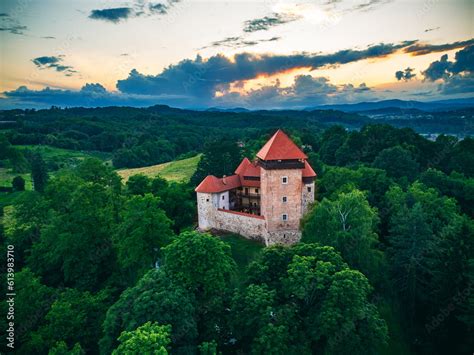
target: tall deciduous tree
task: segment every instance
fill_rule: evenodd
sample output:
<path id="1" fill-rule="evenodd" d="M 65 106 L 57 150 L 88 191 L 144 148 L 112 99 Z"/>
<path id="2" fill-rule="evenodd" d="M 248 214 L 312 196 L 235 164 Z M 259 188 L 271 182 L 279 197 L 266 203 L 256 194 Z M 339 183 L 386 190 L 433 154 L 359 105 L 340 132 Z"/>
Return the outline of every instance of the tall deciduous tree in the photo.
<path id="1" fill-rule="evenodd" d="M 137 355 L 141 354 L 160 355 L 167 355 L 170 342 L 170 338 L 171 326 L 167 325 L 159 325 L 155 323 L 147 322 L 133 331 L 124 331 L 118 339 L 121 344 L 111 353 L 114 355 Z"/>
<path id="2" fill-rule="evenodd" d="M 380 275 L 383 262 L 383 254 L 378 248 L 378 237 L 375 231 L 378 220 L 377 211 L 370 206 L 363 193 L 357 190 L 346 193 L 342 193 L 333 201 L 326 199 L 316 206 L 306 220 L 303 229 L 303 242 L 314 242 L 335 247 L 351 267 L 357 268 L 373 280 L 377 280 Z"/>
<path id="3" fill-rule="evenodd" d="M 115 304 L 111 306 L 107 313 L 103 326 L 103 336 L 100 342 L 101 353 L 110 353 L 117 345 L 117 339 L 122 331 L 132 331 L 142 324 L 149 321 L 164 324 L 170 324 L 172 328 L 171 334 L 172 346 L 175 351 L 184 351 L 196 348 L 197 330 L 195 315 L 196 311 L 194 297 L 188 291 L 171 280 L 162 269 L 153 269 L 143 276 L 136 285 L 124 291 Z"/>
<path id="4" fill-rule="evenodd" d="M 232 175 L 240 162 L 241 158 L 241 151 L 237 143 L 227 139 L 221 139 L 215 141 L 209 142 L 205 145 L 203 154 L 199 163 L 196 171 L 191 180 L 191 185 L 197 185 L 208 175 L 214 175 L 220 177 L 224 175 Z"/>
<path id="5" fill-rule="evenodd" d="M 32 154 L 31 161 L 31 174 L 33 182 L 34 189 L 39 192 L 45 191 L 44 190 L 48 180 L 48 174 L 46 165 L 40 153 L 36 152 Z"/>
<path id="6" fill-rule="evenodd" d="M 114 245 L 117 251 L 118 263 L 129 273 L 132 280 L 136 280 L 136 277 L 141 276 L 147 270 L 154 267 L 160 255 L 160 249 L 171 241 L 173 234 L 171 228 L 171 221 L 160 207 L 160 200 L 149 193 L 144 196 L 132 196 L 125 204 L 124 209 L 121 215 L 122 218 L 114 237 Z"/>

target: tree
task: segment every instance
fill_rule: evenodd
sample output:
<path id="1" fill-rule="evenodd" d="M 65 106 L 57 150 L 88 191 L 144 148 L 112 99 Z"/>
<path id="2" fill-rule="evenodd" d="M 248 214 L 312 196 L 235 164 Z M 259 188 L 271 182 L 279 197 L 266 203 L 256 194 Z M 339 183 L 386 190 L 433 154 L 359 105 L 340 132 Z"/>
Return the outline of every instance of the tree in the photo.
<path id="1" fill-rule="evenodd" d="M 374 167 L 385 170 L 389 176 L 397 179 L 406 178 L 410 181 L 413 181 L 418 172 L 419 166 L 417 162 L 412 157 L 411 152 L 399 146 L 388 148 L 380 152 L 375 159 L 373 163 Z"/>
<path id="2" fill-rule="evenodd" d="M 247 286 L 243 291 L 236 291 L 232 310 L 242 317 L 232 317 L 237 336 L 244 351 L 248 350 L 248 343 L 253 353 L 273 353 L 277 354 L 294 353 L 334 353 L 369 354 L 379 353 L 381 348 L 385 346 L 387 338 L 387 328 L 374 305 L 368 301 L 372 289 L 366 277 L 358 271 L 349 269 L 340 256 L 332 247 L 301 243 L 292 247 L 273 246 L 265 249 L 259 258 L 249 266 Z"/>
<path id="3" fill-rule="evenodd" d="M 53 185 L 58 187 L 57 193 L 71 191 L 66 201 L 58 201 L 58 210 L 51 211 L 48 223 L 42 231 L 38 242 L 33 245 L 28 261 L 28 265 L 42 276 L 46 283 L 52 285 L 63 285 L 84 290 L 98 290 L 116 268 L 114 250 L 112 244 L 112 226 L 115 220 L 115 211 L 114 196 L 108 188 L 96 183 L 86 183 L 71 179 L 66 179 Z"/>
<path id="4" fill-rule="evenodd" d="M 46 323 L 38 329 L 37 333 L 44 341 L 48 348 L 53 347 L 56 342 L 63 341 L 71 347 L 75 344 L 80 344 L 85 351 L 89 352 L 96 348 L 100 334 L 100 328 L 104 319 L 108 296 L 106 289 L 95 295 L 88 292 L 83 292 L 73 289 L 65 289 L 52 304 L 45 318 Z"/>
<path id="5" fill-rule="evenodd" d="M 48 175 L 46 165 L 40 153 L 36 152 L 32 154 L 31 161 L 31 174 L 35 191 L 42 192 L 47 184 L 48 179 Z"/>
<path id="6" fill-rule="evenodd" d="M 124 209 L 121 213 L 121 221 L 117 228 L 113 241 L 117 252 L 118 261 L 125 271 L 130 274 L 132 280 L 136 280 L 136 277 L 142 276 L 145 271 L 154 267 L 161 253 L 160 249 L 171 241 L 173 234 L 171 227 L 171 221 L 160 207 L 160 199 L 149 194 L 143 196 L 132 196 L 125 204 Z"/>
<path id="7" fill-rule="evenodd" d="M 135 286 L 124 291 L 115 304 L 111 306 L 107 312 L 103 325 L 103 336 L 99 343 L 101 353 L 110 353 L 117 345 L 117 337 L 124 331 L 131 331 L 148 321 L 171 325 L 171 334 L 172 346 L 175 351 L 196 349 L 197 327 L 195 316 L 196 311 L 194 297 L 185 289 L 172 280 L 162 269 L 152 269 L 141 278 Z"/>
<path id="8" fill-rule="evenodd" d="M 49 350 L 48 355 L 85 355 L 85 353 L 79 343 L 76 343 L 70 351 L 67 345 L 64 341 L 61 341 L 56 343 L 54 347 Z"/>
<path id="9" fill-rule="evenodd" d="M 335 247 L 351 267 L 359 269 L 372 280 L 376 281 L 382 275 L 383 253 L 378 248 L 378 237 L 375 231 L 378 221 L 377 211 L 370 206 L 363 193 L 357 190 L 347 193 L 342 193 L 333 201 L 325 199 L 313 209 L 304 224 L 302 241 L 316 243 Z"/>
<path id="10" fill-rule="evenodd" d="M 33 191 L 28 191 L 21 194 L 9 208 L 5 210 L 4 223 L 5 233 L 6 239 L 9 244 L 15 245 L 15 254 L 17 266 L 23 266 L 30 252 L 32 246 L 40 237 L 40 231 L 47 220 L 48 204 L 43 195 Z"/>
<path id="11" fill-rule="evenodd" d="M 165 259 L 164 269 L 176 283 L 190 292 L 196 298 L 200 329 L 204 328 L 202 336 L 217 336 L 215 328 L 222 327 L 221 320 L 230 286 L 235 272 L 236 266 L 231 254 L 229 245 L 208 234 L 202 234 L 195 232 L 183 232 L 167 246 L 163 248 Z"/>
<path id="12" fill-rule="evenodd" d="M 135 355 L 144 354 L 163 355 L 167 355 L 170 341 L 169 335 L 171 331 L 171 325 L 159 325 L 156 323 L 147 322 L 133 331 L 124 331 L 118 339 L 121 344 L 111 353 L 114 355 Z"/>
<path id="13" fill-rule="evenodd" d="M 147 176 L 140 174 L 136 174 L 138 175 L 134 175 L 129 178 L 126 184 L 128 192 L 132 195 L 142 195 L 142 196 L 151 191 L 150 187 L 151 182 L 149 178 Z"/>
<path id="14" fill-rule="evenodd" d="M 222 139 L 213 141 L 206 143 L 203 154 L 198 164 L 197 169 L 190 181 L 191 185 L 195 186 L 201 182 L 207 175 L 214 175 L 220 177 L 224 175 L 232 175 L 240 162 L 241 158 L 241 151 L 236 142 L 228 139 Z"/>
<path id="15" fill-rule="evenodd" d="M 161 199 L 160 206 L 165 211 L 167 216 L 173 221 L 173 228 L 176 233 L 180 233 L 184 228 L 192 226 L 196 214 L 195 197 L 194 191 L 188 185 L 181 183 L 170 183 L 167 187 L 159 190 L 158 195 Z"/>
<path id="16" fill-rule="evenodd" d="M 468 333 L 456 319 L 461 313 L 461 307 L 455 307 L 454 311 L 449 313 L 447 319 L 427 335 L 425 327 L 427 320 L 437 316 L 444 307 L 469 287 L 469 261 L 474 251 L 474 227 L 471 220 L 459 214 L 458 207 L 453 199 L 438 195 L 437 191 L 416 182 L 405 191 L 398 186 L 392 186 L 387 193 L 387 205 L 390 211 L 388 258 L 391 266 L 391 276 L 407 311 L 404 318 L 408 320 L 406 326 L 411 337 L 420 343 L 439 348 L 449 343 L 448 339 L 457 338 L 456 345 L 458 352 L 462 350 L 461 344 L 467 342 L 463 335 Z"/>
<path id="17" fill-rule="evenodd" d="M 15 192 L 16 191 L 24 191 L 25 189 L 25 181 L 21 176 L 17 176 L 13 178 L 12 182 L 12 186 Z"/>
<path id="18" fill-rule="evenodd" d="M 42 284 L 40 279 L 29 268 L 24 268 L 15 274 L 15 321 L 16 326 L 15 343 L 15 350 L 20 354 L 28 354 L 39 353 L 48 348 L 43 342 L 36 342 L 34 339 L 34 333 L 44 322 L 44 318 L 57 296 L 56 290 Z M 1 313 L 6 315 L 8 306 L 6 302 L 2 302 L 0 307 Z M 6 317 L 3 317 L 1 324 L 6 330 Z"/>

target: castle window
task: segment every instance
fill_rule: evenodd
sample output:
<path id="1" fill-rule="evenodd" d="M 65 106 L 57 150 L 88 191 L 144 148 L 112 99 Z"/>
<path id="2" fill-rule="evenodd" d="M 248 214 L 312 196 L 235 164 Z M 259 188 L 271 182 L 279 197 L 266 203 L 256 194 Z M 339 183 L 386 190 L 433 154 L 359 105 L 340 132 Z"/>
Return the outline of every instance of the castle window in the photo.
<path id="1" fill-rule="evenodd" d="M 222 195 L 222 200 L 225 200 L 225 195 Z"/>
<path id="2" fill-rule="evenodd" d="M 206 199 L 206 202 L 209 202 L 209 199 Z"/>
<path id="3" fill-rule="evenodd" d="M 287 184 L 288 182 L 288 177 L 287 176 L 283 176 L 282 179 L 282 184 Z"/>
<path id="4" fill-rule="evenodd" d="M 308 188 L 307 186 L 307 191 L 310 192 L 311 192 L 312 188 L 309 186 Z"/>
<path id="5" fill-rule="evenodd" d="M 283 221 L 287 221 L 288 219 L 288 215 L 286 214 L 282 214 L 282 219 Z"/>
<path id="6" fill-rule="evenodd" d="M 259 189 L 256 188 L 255 191 L 256 195 L 257 194 L 259 193 Z"/>
<path id="7" fill-rule="evenodd" d="M 287 197 L 285 196 L 282 197 L 282 202 L 285 203 L 287 202 Z"/>

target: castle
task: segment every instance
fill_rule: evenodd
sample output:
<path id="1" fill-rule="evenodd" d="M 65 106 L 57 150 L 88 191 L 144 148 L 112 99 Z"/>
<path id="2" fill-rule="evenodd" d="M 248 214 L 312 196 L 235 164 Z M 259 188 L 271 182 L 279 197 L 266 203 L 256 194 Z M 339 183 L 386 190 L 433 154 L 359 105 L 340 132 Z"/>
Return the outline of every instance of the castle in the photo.
<path id="1" fill-rule="evenodd" d="M 237 233 L 245 237 L 262 241 L 268 246 L 276 243 L 285 244 L 291 244 L 299 241 L 301 236 L 299 228 L 300 220 L 314 201 L 315 183 L 316 174 L 308 162 L 306 155 L 282 130 L 278 130 L 267 142 L 256 155 L 256 160 L 252 162 L 245 157 L 235 171 L 235 175 L 218 178 L 212 175 L 207 176 L 195 189 L 197 193 L 198 217 L 199 229 L 203 231 L 214 229 Z"/>

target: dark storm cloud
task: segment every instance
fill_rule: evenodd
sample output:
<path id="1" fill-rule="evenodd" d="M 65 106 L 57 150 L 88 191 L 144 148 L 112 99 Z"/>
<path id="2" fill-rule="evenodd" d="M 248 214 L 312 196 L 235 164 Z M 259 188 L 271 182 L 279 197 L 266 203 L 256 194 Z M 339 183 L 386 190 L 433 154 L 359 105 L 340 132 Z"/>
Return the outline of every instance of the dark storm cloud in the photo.
<path id="1" fill-rule="evenodd" d="M 73 69 L 73 67 L 61 64 L 63 60 L 62 56 L 43 56 L 32 59 L 32 61 L 38 68 L 43 69 L 52 69 L 63 73 L 67 76 L 71 76 L 75 73 L 77 73 L 77 71 Z"/>
<path id="2" fill-rule="evenodd" d="M 446 94 L 466 93 L 470 93 L 474 92 L 474 44 L 459 51 L 455 54 L 455 61 L 448 61 L 448 55 L 444 54 L 438 61 L 432 62 L 426 70 L 422 72 L 426 80 L 433 81 L 442 79 L 442 82 L 439 87 L 440 91 Z"/>
<path id="3" fill-rule="evenodd" d="M 474 39 L 469 39 L 469 40 L 443 44 L 438 45 L 419 43 L 413 45 L 408 47 L 403 52 L 408 53 L 414 56 L 424 55 L 432 53 L 441 52 L 456 49 L 463 48 L 470 45 L 474 44 Z"/>
<path id="4" fill-rule="evenodd" d="M 6 13 L 0 13 L 0 17 L 8 17 L 10 16 Z"/>
<path id="5" fill-rule="evenodd" d="M 284 15 L 275 13 L 271 15 L 261 18 L 245 21 L 243 31 L 249 33 L 251 32 L 264 31 L 268 30 L 273 27 L 287 23 L 292 22 L 300 18 L 300 17 L 296 16 Z"/>
<path id="6" fill-rule="evenodd" d="M 442 78 L 449 74 L 452 66 L 453 64 L 452 62 L 448 61 L 448 54 L 443 54 L 439 61 L 432 62 L 426 70 L 422 72 L 425 78 L 431 81 L 434 81 Z"/>
<path id="7" fill-rule="evenodd" d="M 117 23 L 130 17 L 134 16 L 134 12 L 132 8 L 126 7 L 119 8 L 113 8 L 98 10 L 92 10 L 89 16 L 90 19 L 108 21 L 113 23 Z"/>
<path id="8" fill-rule="evenodd" d="M 249 53 L 237 54 L 230 59 L 222 55 L 216 55 L 204 60 L 199 56 L 192 60 L 184 60 L 175 65 L 171 65 L 157 75 L 144 75 L 135 70 L 131 71 L 128 78 L 117 81 L 117 87 L 121 92 L 139 94 L 180 94 L 185 93 L 202 97 L 212 97 L 215 91 L 225 89 L 233 82 L 255 78 L 259 75 L 270 75 L 296 68 L 307 67 L 314 69 L 330 65 L 339 65 L 370 58 L 381 58 L 391 54 L 414 43 L 414 41 L 407 41 L 397 44 L 383 44 L 374 45 L 362 50 L 347 49 L 330 54 L 309 54 L 305 53 L 292 55 L 257 55 Z"/>
<path id="9" fill-rule="evenodd" d="M 396 77 L 398 81 L 403 80 L 407 81 L 415 77 L 417 75 L 413 73 L 414 69 L 409 67 L 406 68 L 406 69 L 398 71 L 395 73 L 395 77 Z"/>

